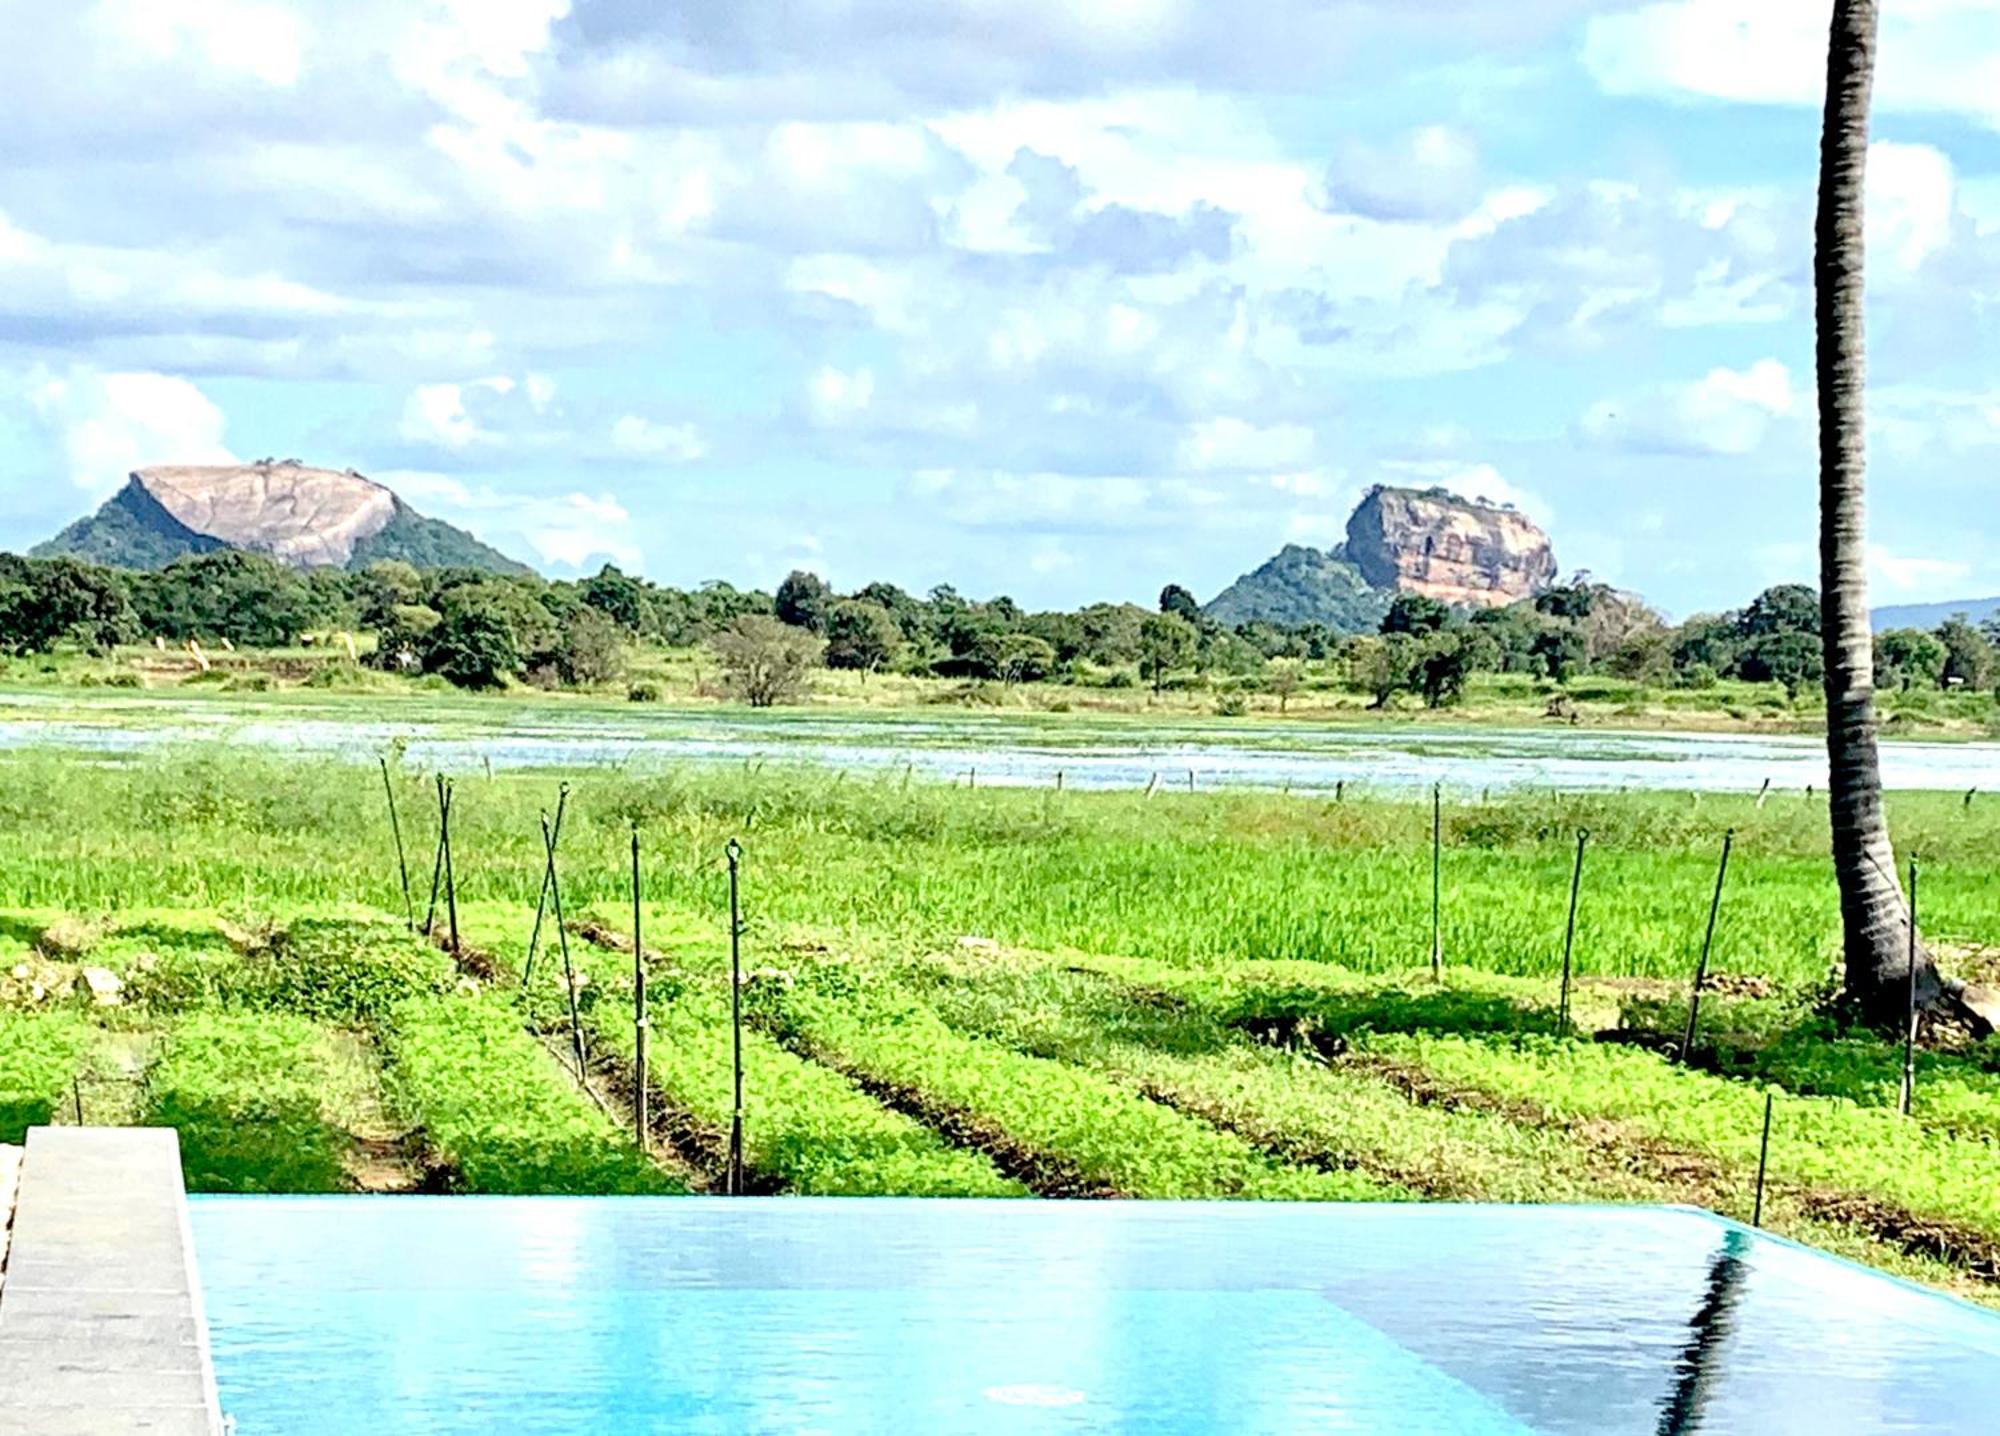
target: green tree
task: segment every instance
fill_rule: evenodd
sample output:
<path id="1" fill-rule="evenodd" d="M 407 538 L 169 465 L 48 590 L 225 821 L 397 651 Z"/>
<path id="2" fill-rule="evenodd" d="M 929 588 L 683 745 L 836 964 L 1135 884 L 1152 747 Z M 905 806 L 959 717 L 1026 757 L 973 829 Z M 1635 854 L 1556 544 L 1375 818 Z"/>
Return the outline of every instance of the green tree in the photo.
<path id="1" fill-rule="evenodd" d="M 736 618 L 710 641 L 732 695 L 755 709 L 799 702 L 810 693 L 812 671 L 821 663 L 823 643 L 801 627 L 771 617 L 747 615 Z"/>
<path id="2" fill-rule="evenodd" d="M 1893 687 L 1908 690 L 1914 687 L 1931 688 L 1941 686 L 1948 654 L 1945 646 L 1935 635 L 1911 628 L 1886 630 L 1875 637 L 1875 661 L 1879 687 Z"/>
<path id="3" fill-rule="evenodd" d="M 1573 622 L 1550 623 L 1536 636 L 1531 647 L 1531 653 L 1541 672 L 1558 683 L 1567 683 L 1586 672 L 1589 659 L 1588 639 L 1580 628 Z"/>
<path id="4" fill-rule="evenodd" d="M 890 666 L 905 643 L 904 632 L 889 610 L 873 602 L 848 600 L 835 604 L 827 618 L 825 663 L 830 668 L 874 673 Z"/>
<path id="5" fill-rule="evenodd" d="M 1043 681 L 1051 675 L 1056 665 L 1056 655 L 1051 645 L 1032 634 L 1019 632 L 996 633 L 988 662 L 993 674 L 1006 684 Z"/>
<path id="6" fill-rule="evenodd" d="M 817 634 L 824 633 L 827 619 L 835 602 L 835 595 L 829 586 L 816 575 L 799 569 L 789 575 L 779 588 L 775 597 L 774 607 L 777 618 L 788 625 Z"/>
<path id="7" fill-rule="evenodd" d="M 1405 633 L 1395 633 L 1356 639 L 1350 651 L 1349 666 L 1350 682 L 1371 695 L 1371 708 L 1388 709 L 1399 693 L 1414 690 L 1418 685 L 1416 670 L 1422 646 L 1420 641 Z"/>
<path id="8" fill-rule="evenodd" d="M 1996 667 L 1995 647 L 1980 630 L 1972 625 L 1965 614 L 1958 613 L 1939 625 L 1934 634 L 1947 653 L 1940 680 L 1944 686 L 1977 690 L 1986 688 L 1994 680 Z"/>
<path id="9" fill-rule="evenodd" d="M 580 601 L 609 618 L 628 634 L 638 634 L 646 625 L 647 596 L 644 585 L 607 563 L 593 576 L 583 581 L 579 588 Z"/>
<path id="10" fill-rule="evenodd" d="M 66 557 L 38 561 L 0 554 L 0 653 L 44 652 L 63 642 L 74 643 L 92 653 L 107 653 L 118 644 L 137 640 L 140 631 L 125 579 L 118 571 Z"/>
<path id="11" fill-rule="evenodd" d="M 1776 682 L 1784 687 L 1789 697 L 1795 699 L 1802 688 L 1821 682 L 1824 677 L 1822 644 L 1814 635 L 1795 631 L 1768 634 L 1751 642 L 1738 657 L 1737 671 L 1741 677 L 1750 682 Z"/>
<path id="12" fill-rule="evenodd" d="M 1745 641 L 1780 634 L 1800 633 L 1818 636 L 1821 632 L 1822 601 L 1806 585 L 1788 584 L 1771 587 L 1760 593 L 1740 615 L 1737 624 L 1738 636 Z"/>
<path id="13" fill-rule="evenodd" d="M 609 614 L 592 604 L 587 603 L 577 606 L 565 622 L 556 655 L 556 666 L 564 682 L 576 685 L 591 685 L 609 682 L 622 676 L 625 666 L 625 639 L 627 630 Z"/>
<path id="14" fill-rule="evenodd" d="M 1438 600 L 1427 595 L 1412 593 L 1401 593 L 1394 598 L 1380 625 L 1380 633 L 1420 636 L 1441 631 L 1448 625 L 1451 615 L 1449 608 Z"/>
<path id="15" fill-rule="evenodd" d="M 1427 707 L 1433 709 L 1456 705 L 1461 700 L 1470 677 L 1497 653 L 1479 634 L 1467 628 L 1435 633 L 1417 641 L 1413 677 Z"/>
<path id="16" fill-rule="evenodd" d="M 1290 698 L 1302 689 L 1304 677 L 1304 665 L 1299 659 L 1283 657 L 1268 660 L 1265 682 L 1266 689 L 1277 697 L 1281 716 L 1287 713 Z"/>
<path id="17" fill-rule="evenodd" d="M 321 619 L 307 584 L 296 571 L 263 556 L 230 548 L 178 559 L 155 573 L 134 576 L 134 601 L 145 629 L 172 639 L 225 640 L 244 647 L 278 647 L 290 645 Z"/>
<path id="18" fill-rule="evenodd" d="M 452 608 L 424 635 L 421 662 L 425 672 L 440 674 L 455 686 L 470 689 L 488 689 L 503 686 L 509 677 L 522 669 L 523 662 L 513 629 L 502 613 L 475 605 L 461 604 Z"/>
<path id="19" fill-rule="evenodd" d="M 1178 614 L 1149 615 L 1140 628 L 1140 665 L 1142 677 L 1149 682 L 1156 696 L 1163 691 L 1167 679 L 1174 673 L 1191 665 L 1197 652 L 1198 636 L 1195 626 Z"/>
<path id="20" fill-rule="evenodd" d="M 1201 621 L 1200 605 L 1190 590 L 1178 584 L 1169 584 L 1162 590 L 1159 600 L 1159 613 L 1181 617 L 1189 623 L 1198 627 Z"/>

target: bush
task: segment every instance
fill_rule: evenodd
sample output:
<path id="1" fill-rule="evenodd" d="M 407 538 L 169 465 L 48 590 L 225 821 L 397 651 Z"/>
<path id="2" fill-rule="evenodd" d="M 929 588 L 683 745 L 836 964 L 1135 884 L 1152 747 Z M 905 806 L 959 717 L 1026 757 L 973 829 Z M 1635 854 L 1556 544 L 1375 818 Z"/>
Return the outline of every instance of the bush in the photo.
<path id="1" fill-rule="evenodd" d="M 229 1005 L 255 1011 L 273 1010 L 336 1023 L 371 1023 L 381 1020 L 393 1005 L 413 996 L 449 992 L 456 982 L 456 971 L 447 955 L 410 936 L 399 924 L 304 920 L 272 936 L 268 943 L 244 954 L 240 961 L 213 967 L 214 997 Z"/>
<path id="2" fill-rule="evenodd" d="M 810 692 L 811 672 L 818 665 L 825 645 L 810 632 L 767 617 L 748 615 L 740 617 L 711 641 L 713 649 L 723 669 L 726 686 L 731 695 L 757 709 L 801 701 Z"/>
<path id="3" fill-rule="evenodd" d="M 657 683 L 647 680 L 641 680 L 631 684 L 627 693 L 628 701 L 636 703 L 656 703 L 662 701 L 662 690 Z"/>

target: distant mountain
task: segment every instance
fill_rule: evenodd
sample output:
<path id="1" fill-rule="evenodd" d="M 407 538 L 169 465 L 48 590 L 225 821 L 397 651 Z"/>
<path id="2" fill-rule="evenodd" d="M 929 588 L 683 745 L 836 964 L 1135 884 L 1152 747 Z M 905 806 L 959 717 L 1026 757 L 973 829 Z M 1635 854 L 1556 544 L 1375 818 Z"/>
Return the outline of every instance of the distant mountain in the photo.
<path id="1" fill-rule="evenodd" d="M 1346 542 L 1327 552 L 1293 545 L 1225 590 L 1203 610 L 1212 619 L 1230 626 L 1258 620 L 1284 625 L 1323 623 L 1347 634 L 1375 629 L 1397 592 L 1421 593 L 1453 605 L 1497 606 L 1539 594 L 1553 583 L 1558 572 L 1552 546 L 1543 531 L 1511 507 L 1464 499 L 1441 488 L 1419 490 L 1375 486 L 1348 519 Z"/>
<path id="2" fill-rule="evenodd" d="M 353 471 L 334 471 L 267 459 L 252 465 L 155 467 L 132 472 L 125 486 L 95 512 L 31 551 L 35 557 L 71 556 L 118 567 L 155 569 L 181 556 L 229 548 L 264 554 L 302 568 L 325 567 L 359 568 L 377 560 L 398 559 L 421 568 L 460 567 L 502 574 L 526 574 L 531 570 L 454 526 L 415 512 L 389 489 Z"/>
<path id="3" fill-rule="evenodd" d="M 1339 548 L 1326 551 L 1288 544 L 1274 558 L 1239 579 L 1203 608 L 1208 617 L 1230 628 L 1251 621 L 1264 621 L 1287 627 L 1318 623 L 1347 634 L 1375 629 L 1388 608 L 1393 592 L 1372 587 Z"/>
<path id="4" fill-rule="evenodd" d="M 1878 632 L 1896 628 L 1914 628 L 1929 630 L 1957 614 L 1964 613 L 1974 625 L 2000 614 L 2000 596 L 1979 599 L 1969 599 L 1940 603 L 1885 606 L 1874 610 L 1871 616 L 1874 630 Z"/>

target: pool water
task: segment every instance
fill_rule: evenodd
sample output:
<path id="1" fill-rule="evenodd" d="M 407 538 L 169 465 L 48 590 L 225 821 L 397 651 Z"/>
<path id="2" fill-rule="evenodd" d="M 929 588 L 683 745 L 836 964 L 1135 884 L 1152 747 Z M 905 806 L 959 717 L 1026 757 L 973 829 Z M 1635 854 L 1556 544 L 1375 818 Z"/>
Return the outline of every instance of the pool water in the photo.
<path id="1" fill-rule="evenodd" d="M 1657 1209 L 843 1200 L 203 1197 L 191 1207 L 221 1396 L 240 1433 L 1045 1432 L 1735 1433 L 1990 1432 L 2000 1428 L 2000 1317 L 1691 1210 Z"/>

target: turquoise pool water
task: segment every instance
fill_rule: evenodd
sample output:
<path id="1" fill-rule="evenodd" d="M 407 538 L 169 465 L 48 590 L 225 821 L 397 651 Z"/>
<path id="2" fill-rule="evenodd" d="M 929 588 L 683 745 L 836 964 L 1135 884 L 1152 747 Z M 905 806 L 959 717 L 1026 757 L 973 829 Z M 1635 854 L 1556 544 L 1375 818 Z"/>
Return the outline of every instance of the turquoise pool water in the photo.
<path id="1" fill-rule="evenodd" d="M 2000 1317 L 1688 1210 L 911 1201 L 214 1197 L 191 1203 L 222 1401 L 243 1436 L 265 1433 L 1044 1432 L 1694 1433 L 1991 1432 L 2000 1428 Z"/>

